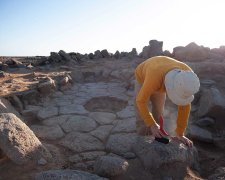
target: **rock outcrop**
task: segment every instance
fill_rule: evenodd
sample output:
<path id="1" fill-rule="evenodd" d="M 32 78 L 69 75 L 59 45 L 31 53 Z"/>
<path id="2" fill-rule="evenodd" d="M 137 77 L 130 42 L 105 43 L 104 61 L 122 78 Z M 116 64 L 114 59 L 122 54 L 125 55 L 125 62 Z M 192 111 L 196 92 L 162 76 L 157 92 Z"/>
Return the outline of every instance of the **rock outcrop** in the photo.
<path id="1" fill-rule="evenodd" d="M 173 54 L 174 58 L 179 60 L 182 61 L 203 61 L 209 58 L 210 49 L 202 46 L 199 46 L 195 43 L 193 42 L 184 47 L 180 46 L 173 49 Z"/>
<path id="2" fill-rule="evenodd" d="M 136 144 L 132 147 L 135 153 L 142 163 L 145 169 L 151 172 L 155 178 L 156 179 L 162 179 L 166 177 L 169 177 L 173 179 L 183 179 L 186 175 L 186 171 L 188 166 L 190 166 L 196 169 L 200 168 L 199 167 L 197 150 L 193 147 L 194 148 L 189 148 L 183 144 L 173 141 L 166 145 L 153 140 L 154 139 L 143 137 L 138 137 Z"/>
<path id="3" fill-rule="evenodd" d="M 35 135 L 26 124 L 21 121 L 18 117 L 11 113 L 1 113 L 0 116 L 0 146 L 3 152 L 15 163 L 21 165 L 31 163 L 37 164 L 40 159 L 43 158 L 46 160 L 50 160 L 51 159 L 51 155 L 47 149 L 46 149 Z"/>
<path id="4" fill-rule="evenodd" d="M 162 46 L 163 48 L 163 43 L 162 41 L 152 40 L 149 43 L 149 45 L 144 47 L 140 55 L 141 57 L 146 58 L 150 58 L 150 57 L 162 55 L 163 53 Z"/>

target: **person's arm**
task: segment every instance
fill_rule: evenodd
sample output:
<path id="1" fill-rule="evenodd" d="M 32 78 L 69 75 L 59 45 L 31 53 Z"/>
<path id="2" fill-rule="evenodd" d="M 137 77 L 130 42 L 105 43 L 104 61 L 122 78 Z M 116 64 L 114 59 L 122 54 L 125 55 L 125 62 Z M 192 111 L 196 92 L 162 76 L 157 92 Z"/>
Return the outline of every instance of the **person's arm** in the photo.
<path id="1" fill-rule="evenodd" d="M 188 122 L 189 114 L 190 114 L 191 104 L 189 104 L 185 106 L 178 106 L 178 110 L 177 123 L 176 131 L 177 135 L 182 136 L 183 136 L 187 126 Z"/>
<path id="2" fill-rule="evenodd" d="M 157 76 L 151 72 L 148 72 L 146 75 L 146 77 L 142 86 L 136 98 L 136 101 L 137 107 L 139 111 L 141 117 L 144 121 L 146 125 L 147 126 L 149 127 L 153 125 L 154 123 L 156 126 L 156 123 L 151 112 L 149 112 L 148 105 L 150 97 L 158 88 L 159 87 L 159 83 L 156 78 L 153 77 Z"/>

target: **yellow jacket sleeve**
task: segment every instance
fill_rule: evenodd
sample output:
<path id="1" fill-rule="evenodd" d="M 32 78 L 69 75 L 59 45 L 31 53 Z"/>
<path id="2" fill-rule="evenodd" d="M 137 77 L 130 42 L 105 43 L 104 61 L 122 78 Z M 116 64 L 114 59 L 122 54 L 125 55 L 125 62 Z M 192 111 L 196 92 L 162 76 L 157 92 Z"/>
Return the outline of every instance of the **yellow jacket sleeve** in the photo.
<path id="1" fill-rule="evenodd" d="M 177 124 L 176 130 L 175 130 L 177 134 L 177 135 L 182 136 L 183 136 L 188 123 L 189 113 L 190 115 L 191 104 L 189 104 L 185 106 L 178 106 Z"/>
<path id="2" fill-rule="evenodd" d="M 143 84 L 136 98 L 136 101 L 137 107 L 139 111 L 141 117 L 144 121 L 147 126 L 150 126 L 156 123 L 153 117 L 152 113 L 150 113 L 148 107 L 149 99 L 154 92 L 160 87 L 161 82 L 160 82 L 154 77 L 158 77 L 152 72 L 148 72 L 145 79 Z"/>

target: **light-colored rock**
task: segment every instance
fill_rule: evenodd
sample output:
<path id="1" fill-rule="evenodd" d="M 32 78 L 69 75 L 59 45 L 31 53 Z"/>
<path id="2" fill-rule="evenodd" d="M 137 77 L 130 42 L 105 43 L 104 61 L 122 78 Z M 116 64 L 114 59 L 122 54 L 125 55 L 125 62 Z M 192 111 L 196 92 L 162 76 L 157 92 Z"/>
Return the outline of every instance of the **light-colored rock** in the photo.
<path id="1" fill-rule="evenodd" d="M 210 49 L 202 46 L 198 46 L 198 45 L 192 42 L 193 43 L 191 43 L 184 47 L 175 47 L 173 50 L 174 57 L 179 60 L 184 61 L 196 61 L 205 60 L 210 57 L 209 56 Z"/>
<path id="2" fill-rule="evenodd" d="M 53 106 L 49 106 L 51 107 L 45 107 L 40 110 L 39 111 L 37 115 L 37 118 L 42 121 L 42 120 L 55 116 L 59 115 L 58 114 L 58 108 Z"/>
<path id="3" fill-rule="evenodd" d="M 23 164 L 28 164 L 29 162 L 34 163 L 36 164 L 39 159 L 43 157 L 47 159 L 51 158 L 51 154 L 49 152 L 42 144 L 39 140 L 26 124 L 21 121 L 18 117 L 11 113 L 1 113 L 0 116 L 0 140 L 1 138 L 0 145 L 1 149 L 14 163 L 22 165 Z"/>
<path id="4" fill-rule="evenodd" d="M 93 112 L 89 114 L 89 117 L 93 118 L 95 121 L 101 125 L 113 124 L 111 123 L 116 119 L 116 115 L 112 113 L 102 112 Z"/>
<path id="5" fill-rule="evenodd" d="M 75 104 L 71 104 L 73 105 L 62 106 L 60 107 L 59 112 L 60 115 L 69 114 L 77 114 L 84 115 L 88 113 L 88 112 L 83 106 Z"/>
<path id="6" fill-rule="evenodd" d="M 105 149 L 105 148 L 102 142 L 96 138 L 88 134 L 82 133 L 71 132 L 64 138 L 59 142 L 59 144 L 74 151 L 79 153 L 85 151 L 100 151 Z"/>
<path id="7" fill-rule="evenodd" d="M 106 154 L 106 152 L 102 151 L 93 151 L 91 152 L 86 152 L 74 155 L 70 157 L 69 156 L 69 161 L 74 163 L 78 163 L 84 161 L 93 161 L 97 159 L 97 158 Z"/>
<path id="8" fill-rule="evenodd" d="M 110 136 L 107 142 L 106 146 L 106 150 L 113 153 L 120 155 L 124 157 L 127 155 L 125 154 L 132 152 L 132 147 L 135 142 L 136 142 L 137 134 L 135 133 L 130 133 L 124 134 L 120 133 L 122 134 L 115 134 Z"/>
<path id="9" fill-rule="evenodd" d="M 99 157 L 95 162 L 94 167 L 94 172 L 99 175 L 105 177 L 109 177 L 118 176 L 124 173 L 125 173 L 128 168 L 129 165 L 127 161 L 124 159 L 118 157 L 106 156 L 101 156 L 103 157 Z"/>
<path id="10" fill-rule="evenodd" d="M 119 120 L 114 128 L 113 127 L 112 133 L 129 133 L 136 132 L 136 119 L 134 118 L 129 118 L 131 119 L 127 119 Z"/>
<path id="11" fill-rule="evenodd" d="M 91 131 L 97 127 L 97 126 L 96 122 L 92 119 L 88 117 L 84 116 L 76 115 L 69 117 L 67 121 L 62 124 L 61 125 L 61 126 L 65 132 L 87 132 Z"/>
<path id="12" fill-rule="evenodd" d="M 207 117 L 212 117 L 215 121 L 216 128 L 220 129 L 224 129 L 225 127 L 225 123 L 224 119 L 225 115 L 225 99 L 224 97 L 218 89 L 214 87 L 210 87 L 212 88 L 205 89 L 201 94 L 200 103 L 198 111 L 198 116 L 200 117 L 204 117 L 209 116 Z"/>
<path id="13" fill-rule="evenodd" d="M 113 126 L 114 125 L 103 125 L 105 126 L 101 126 L 96 129 L 95 130 L 91 132 L 91 136 L 92 135 L 97 138 L 101 140 L 102 142 L 106 142 L 105 141 L 109 135 Z"/>
<path id="14" fill-rule="evenodd" d="M 155 175 L 159 175 L 158 179 L 161 179 L 163 177 L 171 177 L 174 179 L 183 179 L 185 176 L 187 167 L 190 166 L 196 169 L 199 167 L 197 150 L 193 147 L 194 148 L 189 148 L 183 144 L 173 141 L 166 145 L 162 143 L 155 141 L 153 137 L 149 137 L 139 136 L 137 139 L 136 144 L 134 144 L 133 149 L 135 153 L 142 163 L 145 169 Z M 176 170 L 179 169 L 179 171 Z"/>
<path id="15" fill-rule="evenodd" d="M 61 128 L 57 125 L 49 127 L 49 126 L 33 125 L 32 124 L 31 128 L 37 137 L 39 138 L 51 140 L 55 140 L 63 137 L 64 135 L 64 134 Z"/>
<path id="16" fill-rule="evenodd" d="M 108 179 L 104 178 L 97 176 L 97 175 L 82 171 L 66 169 L 67 170 L 54 170 L 44 171 L 37 174 L 36 173 L 35 180 L 66 180 L 64 179 L 71 180 L 106 180 Z"/>
<path id="17" fill-rule="evenodd" d="M 39 85 L 38 83 L 38 90 L 41 94 L 46 95 L 48 95 L 52 93 L 56 90 L 56 84 L 54 80 L 49 77 L 48 78 L 47 77 L 43 83 L 42 81 Z"/>
<path id="18" fill-rule="evenodd" d="M 141 54 L 141 56 L 145 58 L 149 58 L 155 56 L 162 55 L 163 51 L 162 52 L 163 43 L 162 41 L 152 40 L 149 42 L 149 46 L 145 46 L 142 51 Z"/>
<path id="19" fill-rule="evenodd" d="M 188 126 L 187 135 L 194 139 L 205 142 L 209 142 L 212 143 L 213 141 L 213 137 L 211 132 L 196 125 L 191 124 L 191 125 Z"/>

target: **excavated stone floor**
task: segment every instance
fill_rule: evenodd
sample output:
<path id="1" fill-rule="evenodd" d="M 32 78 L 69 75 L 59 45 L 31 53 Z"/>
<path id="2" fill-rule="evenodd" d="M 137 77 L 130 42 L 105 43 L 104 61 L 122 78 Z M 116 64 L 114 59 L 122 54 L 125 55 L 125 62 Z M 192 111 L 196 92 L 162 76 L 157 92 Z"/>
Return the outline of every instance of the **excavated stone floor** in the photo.
<path id="1" fill-rule="evenodd" d="M 30 126 L 38 138 L 49 143 L 53 142 L 72 152 L 67 160 L 73 168 L 76 168 L 84 170 L 91 170 L 95 159 L 100 156 L 110 153 L 113 153 L 129 159 L 135 158 L 135 154 L 131 152 L 131 147 L 135 140 L 136 136 L 136 123 L 134 105 L 134 91 L 128 91 L 124 88 L 122 83 L 114 82 L 109 83 L 99 82 L 95 83 L 76 84 L 70 89 L 63 92 L 57 92 L 50 98 L 39 104 L 39 110 L 37 116 L 39 121 Z M 176 112 L 166 109 L 164 114 L 165 118 L 165 123 L 166 129 L 170 132 L 173 127 L 172 125 L 167 123 L 168 118 L 175 120 Z"/>

